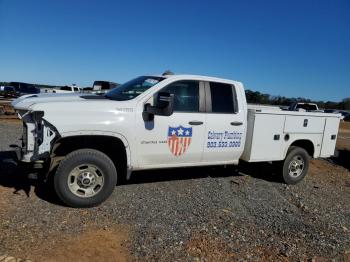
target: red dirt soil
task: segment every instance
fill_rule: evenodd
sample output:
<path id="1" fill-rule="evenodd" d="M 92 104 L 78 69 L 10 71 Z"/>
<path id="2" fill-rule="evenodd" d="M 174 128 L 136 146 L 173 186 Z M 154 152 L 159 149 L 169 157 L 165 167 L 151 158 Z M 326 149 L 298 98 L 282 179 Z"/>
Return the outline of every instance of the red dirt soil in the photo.
<path id="1" fill-rule="evenodd" d="M 78 235 L 72 236 L 58 236 L 55 238 L 49 238 L 46 242 L 31 248 L 25 256 L 33 261 L 53 261 L 57 262 L 78 261 L 115 261 L 119 262 L 130 261 L 131 258 L 128 252 L 127 243 L 129 236 L 128 230 L 124 227 L 113 227 L 115 228 L 101 229 L 91 229 Z"/>

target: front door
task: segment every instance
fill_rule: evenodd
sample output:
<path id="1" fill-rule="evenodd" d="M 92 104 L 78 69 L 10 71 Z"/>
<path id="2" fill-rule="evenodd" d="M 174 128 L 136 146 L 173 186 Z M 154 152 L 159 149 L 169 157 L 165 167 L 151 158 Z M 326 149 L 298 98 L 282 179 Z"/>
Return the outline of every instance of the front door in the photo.
<path id="1" fill-rule="evenodd" d="M 137 115 L 137 150 L 139 166 L 153 168 L 171 166 L 184 166 L 201 162 L 204 144 L 205 122 L 205 113 L 200 111 L 203 107 L 204 99 L 200 94 L 204 94 L 204 83 L 197 81 L 188 80 L 190 81 L 177 81 L 166 86 L 159 92 L 168 92 L 174 94 L 174 113 L 170 116 L 163 116 L 155 115 L 154 120 L 145 122 L 142 118 L 141 114 Z"/>

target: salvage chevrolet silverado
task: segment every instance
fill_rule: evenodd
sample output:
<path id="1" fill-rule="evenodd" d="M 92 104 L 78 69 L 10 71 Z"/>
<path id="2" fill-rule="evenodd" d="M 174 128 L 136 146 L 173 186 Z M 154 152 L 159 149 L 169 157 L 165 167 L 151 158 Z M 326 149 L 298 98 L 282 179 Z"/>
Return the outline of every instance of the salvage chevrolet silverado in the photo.
<path id="1" fill-rule="evenodd" d="M 237 164 L 241 160 L 248 162 L 274 162 L 280 166 L 281 175 L 287 184 L 294 184 L 302 180 L 307 173 L 310 157 L 330 157 L 334 153 L 340 115 L 314 112 L 295 112 L 263 107 L 248 107 L 242 83 L 213 77 L 186 75 L 168 75 L 166 76 L 141 76 L 113 89 L 104 96 L 59 94 L 41 94 L 29 95 L 19 98 L 12 103 L 23 123 L 23 143 L 19 156 L 21 161 L 46 164 L 48 174 L 53 173 L 55 191 L 63 202 L 74 207 L 86 207 L 98 205 L 106 199 L 113 191 L 118 179 L 128 179 L 133 170 L 213 165 Z"/>

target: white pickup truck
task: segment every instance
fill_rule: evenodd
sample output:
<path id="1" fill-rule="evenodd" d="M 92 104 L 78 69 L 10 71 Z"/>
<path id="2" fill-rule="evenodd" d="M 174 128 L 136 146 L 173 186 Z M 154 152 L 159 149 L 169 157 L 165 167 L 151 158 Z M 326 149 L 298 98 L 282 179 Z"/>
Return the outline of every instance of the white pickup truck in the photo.
<path id="1" fill-rule="evenodd" d="M 68 93 L 81 92 L 82 90 L 82 89 L 74 84 L 70 85 L 72 86 L 63 86 L 58 89 L 54 89 L 53 88 L 52 93 Z"/>
<path id="2" fill-rule="evenodd" d="M 294 184 L 302 180 L 307 173 L 310 157 L 329 157 L 334 154 L 340 116 L 335 114 L 284 111 L 265 107 L 248 108 L 242 83 L 234 81 L 212 77 L 188 75 L 167 75 L 165 76 L 141 76 L 113 89 L 104 96 L 91 95 L 47 94 L 30 95 L 19 98 L 12 103 L 23 123 L 23 144 L 19 151 L 19 160 L 47 166 L 47 174 L 53 174 L 54 188 L 61 200 L 68 205 L 75 207 L 86 207 L 98 205 L 111 194 L 118 180 L 129 179 L 132 170 L 237 164 L 241 160 L 248 162 L 276 162 L 280 167 L 281 175 L 287 184 Z"/>

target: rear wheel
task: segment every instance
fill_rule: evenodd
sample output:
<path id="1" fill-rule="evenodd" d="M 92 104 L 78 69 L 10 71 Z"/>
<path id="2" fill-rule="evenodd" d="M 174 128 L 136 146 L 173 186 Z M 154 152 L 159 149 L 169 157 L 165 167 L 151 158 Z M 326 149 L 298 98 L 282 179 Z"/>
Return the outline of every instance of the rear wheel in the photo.
<path id="1" fill-rule="evenodd" d="M 63 159 L 59 165 L 54 178 L 54 187 L 57 194 L 62 201 L 66 204 L 73 207 L 91 207 L 100 204 L 110 196 L 117 182 L 117 171 L 111 159 L 103 153 L 99 151 L 91 149 L 82 149 L 71 152 Z"/>
<path id="2" fill-rule="evenodd" d="M 309 166 L 309 162 L 310 158 L 306 150 L 302 148 L 292 146 L 289 150 L 286 157 L 284 161 L 283 160 L 282 171 L 283 179 L 286 184 L 296 184 L 302 180 L 307 174 Z"/>

